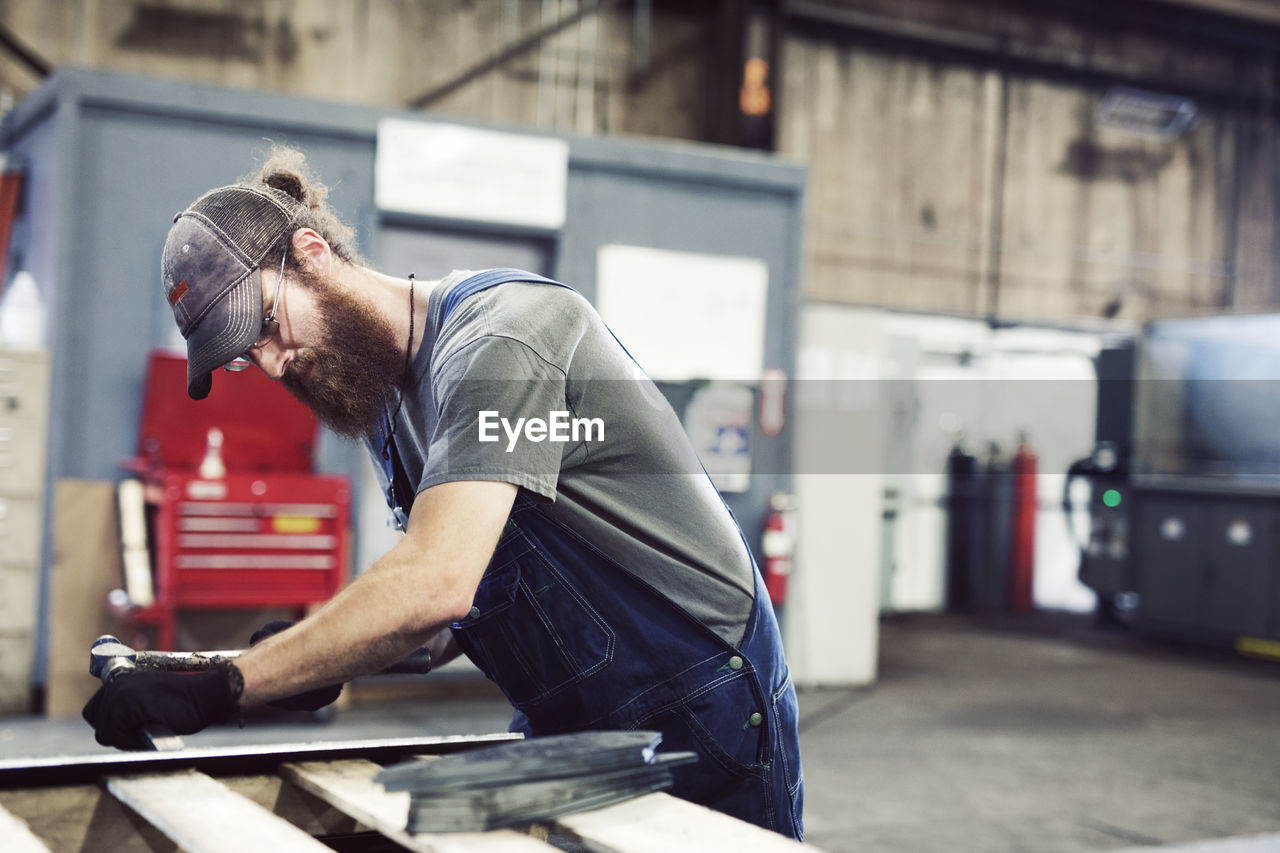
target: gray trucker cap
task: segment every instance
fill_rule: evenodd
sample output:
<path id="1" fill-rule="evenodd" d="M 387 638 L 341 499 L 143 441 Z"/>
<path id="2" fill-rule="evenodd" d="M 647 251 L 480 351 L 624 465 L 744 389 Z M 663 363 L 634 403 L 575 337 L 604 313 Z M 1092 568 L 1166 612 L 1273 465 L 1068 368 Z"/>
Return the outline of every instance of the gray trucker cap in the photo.
<path id="1" fill-rule="evenodd" d="M 205 399 L 212 387 L 211 372 L 243 354 L 259 336 L 263 317 L 263 305 L 260 266 L 271 248 L 283 245 L 291 235 L 305 208 L 285 193 L 266 186 L 234 185 L 211 190 L 175 217 L 162 253 L 161 272 L 165 294 L 188 348 L 188 395 L 193 399 Z"/>

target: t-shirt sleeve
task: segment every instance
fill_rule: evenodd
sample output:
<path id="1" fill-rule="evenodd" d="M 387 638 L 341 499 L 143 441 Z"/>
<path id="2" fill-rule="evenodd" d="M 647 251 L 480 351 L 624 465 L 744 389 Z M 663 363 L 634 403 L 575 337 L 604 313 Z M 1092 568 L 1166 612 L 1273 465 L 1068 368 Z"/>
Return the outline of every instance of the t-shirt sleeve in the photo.
<path id="1" fill-rule="evenodd" d="M 435 431 L 429 440 L 427 460 L 418 491 L 445 482 L 464 480 L 493 480 L 509 482 L 554 501 L 563 455 L 573 440 L 564 371 L 544 360 L 527 344 L 509 337 L 491 335 L 479 338 L 454 353 L 434 370 L 431 381 L 440 414 Z"/>

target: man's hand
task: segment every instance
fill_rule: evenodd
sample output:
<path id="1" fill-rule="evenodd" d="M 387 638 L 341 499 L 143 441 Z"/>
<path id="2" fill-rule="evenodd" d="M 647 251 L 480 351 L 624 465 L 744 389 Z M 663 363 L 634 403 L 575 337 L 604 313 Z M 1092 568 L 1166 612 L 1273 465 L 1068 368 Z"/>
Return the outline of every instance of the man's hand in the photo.
<path id="1" fill-rule="evenodd" d="M 178 734 L 193 734 L 210 725 L 225 723 L 237 707 L 241 679 L 233 664 L 195 673 L 175 673 L 141 670 L 119 674 L 101 687 L 84 707 L 82 716 L 95 730 L 95 738 L 99 744 L 125 749 L 144 749 L 143 728 L 152 725 L 162 725 Z"/>
<path id="2" fill-rule="evenodd" d="M 343 688 L 343 684 L 339 684 L 317 688 L 291 696 L 267 702 L 268 706 L 283 710 L 315 712 L 337 700 Z M 250 640 L 250 647 L 294 625 L 292 620 L 273 620 L 255 631 Z"/>

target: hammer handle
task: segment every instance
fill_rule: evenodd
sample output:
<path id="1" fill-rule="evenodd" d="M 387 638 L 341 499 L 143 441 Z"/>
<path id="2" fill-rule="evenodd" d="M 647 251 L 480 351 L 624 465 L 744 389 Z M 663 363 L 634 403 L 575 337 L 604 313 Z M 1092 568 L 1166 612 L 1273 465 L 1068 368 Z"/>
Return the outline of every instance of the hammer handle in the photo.
<path id="1" fill-rule="evenodd" d="M 198 671 L 214 667 L 223 662 L 235 660 L 244 651 L 238 650 L 227 650 L 223 651 L 193 652 L 141 651 L 135 653 L 134 663 L 137 667 L 146 669 L 181 672 Z M 423 647 L 381 671 L 386 674 L 425 674 L 431 670 L 431 657 L 427 648 Z"/>
<path id="2" fill-rule="evenodd" d="M 158 751 L 173 751 L 183 749 L 185 745 L 180 736 L 165 726 L 154 724 L 143 727 L 141 735 L 144 742 L 149 750 Z"/>
<path id="3" fill-rule="evenodd" d="M 430 672 L 432 663 L 430 652 L 425 646 L 416 650 L 401 660 L 382 670 L 381 673 L 394 674 L 425 674 Z"/>

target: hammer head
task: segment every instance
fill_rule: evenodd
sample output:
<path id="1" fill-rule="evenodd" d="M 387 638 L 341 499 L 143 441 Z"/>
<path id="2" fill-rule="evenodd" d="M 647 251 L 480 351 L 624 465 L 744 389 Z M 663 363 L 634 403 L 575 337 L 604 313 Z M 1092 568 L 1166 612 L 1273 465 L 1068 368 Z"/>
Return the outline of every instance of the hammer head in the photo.
<path id="1" fill-rule="evenodd" d="M 90 657 L 90 674 L 105 681 L 109 680 L 115 672 L 122 668 L 133 668 L 136 655 L 136 651 L 120 642 L 115 636 L 109 634 L 98 637 L 91 646 Z"/>

